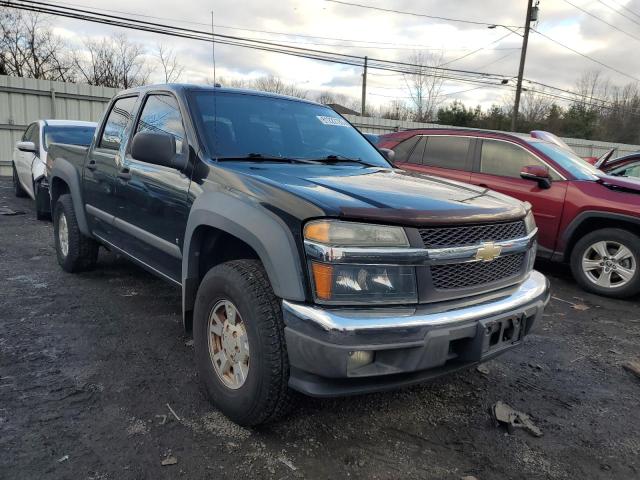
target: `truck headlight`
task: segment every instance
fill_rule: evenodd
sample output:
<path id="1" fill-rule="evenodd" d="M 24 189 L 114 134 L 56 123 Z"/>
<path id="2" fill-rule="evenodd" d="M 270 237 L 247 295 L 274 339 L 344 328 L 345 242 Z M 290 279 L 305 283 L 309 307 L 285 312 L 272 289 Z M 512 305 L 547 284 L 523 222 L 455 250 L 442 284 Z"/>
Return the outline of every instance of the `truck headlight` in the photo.
<path id="1" fill-rule="evenodd" d="M 405 231 L 402 227 L 388 226 L 331 220 L 320 220 L 307 223 L 304 229 L 304 239 L 327 245 L 341 246 L 368 247 L 408 247 L 409 245 Z"/>
<path id="2" fill-rule="evenodd" d="M 536 229 L 537 227 L 534 216 L 532 210 L 529 210 L 524 220 L 527 234 L 528 233 L 530 233 Z"/>
<path id="3" fill-rule="evenodd" d="M 417 303 L 417 292 L 415 268 L 411 266 L 385 263 L 379 260 L 380 255 L 391 251 L 402 256 L 402 250 L 410 245 L 403 227 L 388 226 L 331 220 L 311 221 L 305 225 L 304 232 L 305 245 L 309 259 L 309 269 L 315 298 L 318 303 L 331 304 L 372 304 L 381 303 L 390 304 Z M 357 255 L 357 260 L 352 259 L 351 255 Z"/>

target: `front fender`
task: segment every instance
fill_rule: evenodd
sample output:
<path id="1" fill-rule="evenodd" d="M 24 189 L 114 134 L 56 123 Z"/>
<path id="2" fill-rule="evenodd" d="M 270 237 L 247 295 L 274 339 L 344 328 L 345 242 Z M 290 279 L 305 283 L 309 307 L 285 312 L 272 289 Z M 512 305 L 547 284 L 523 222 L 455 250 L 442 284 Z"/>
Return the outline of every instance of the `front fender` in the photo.
<path id="1" fill-rule="evenodd" d="M 74 165 L 64 158 L 60 157 L 55 159 L 49 178 L 52 200 L 56 195 L 55 189 L 56 180 L 60 180 L 66 184 L 71 195 L 75 213 L 80 231 L 87 236 L 91 236 L 88 225 L 82 196 L 81 179 L 80 174 Z"/>
<path id="2" fill-rule="evenodd" d="M 32 177 L 35 183 L 37 182 L 45 176 L 46 169 L 45 164 L 40 158 L 36 156 L 33 162 L 31 167 Z"/>
<path id="3" fill-rule="evenodd" d="M 250 198 L 237 198 L 222 192 L 208 192 L 197 197 L 191 209 L 188 220 L 183 251 L 182 283 L 183 287 L 183 314 L 192 310 L 199 277 L 197 248 L 192 241 L 197 228 L 203 226 L 213 227 L 236 237 L 247 243 L 258 255 L 264 267 L 276 296 L 289 300 L 305 301 L 302 266 L 295 240 L 289 228 L 282 219 Z"/>

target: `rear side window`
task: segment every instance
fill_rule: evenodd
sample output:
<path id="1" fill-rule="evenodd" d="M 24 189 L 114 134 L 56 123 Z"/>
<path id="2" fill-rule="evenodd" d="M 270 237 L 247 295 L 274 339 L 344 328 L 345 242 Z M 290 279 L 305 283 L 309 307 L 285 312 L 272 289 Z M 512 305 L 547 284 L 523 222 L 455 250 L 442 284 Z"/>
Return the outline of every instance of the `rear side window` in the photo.
<path id="1" fill-rule="evenodd" d="M 394 157 L 395 161 L 400 162 L 407 162 L 409 156 L 415 146 L 419 140 L 421 136 L 416 135 L 401 142 L 393 148 L 395 154 Z"/>
<path id="2" fill-rule="evenodd" d="M 407 161 L 413 164 L 417 164 L 422 165 L 423 154 L 426 143 L 426 137 L 420 136 L 417 144 L 411 153 Z"/>
<path id="3" fill-rule="evenodd" d="M 116 100 L 110 112 L 104 127 L 100 141 L 99 147 L 114 150 L 119 150 L 121 144 L 124 138 L 124 133 L 127 125 L 132 116 L 133 111 L 137 97 L 126 97 Z"/>
<path id="4" fill-rule="evenodd" d="M 182 152 L 185 134 L 179 107 L 174 97 L 169 95 L 150 95 L 145 102 L 135 133 L 142 132 L 148 132 L 167 133 L 173 136 L 175 140 L 177 154 Z"/>
<path id="5" fill-rule="evenodd" d="M 523 148 L 514 144 L 502 141 L 490 140 L 485 139 L 482 143 L 482 148 L 480 170 L 481 173 L 514 178 L 520 178 L 520 173 L 523 167 L 539 165 L 546 167 L 538 158 Z"/>
<path id="6" fill-rule="evenodd" d="M 450 169 L 463 170 L 468 170 L 467 163 L 468 152 L 471 142 L 471 138 L 452 136 L 429 136 L 424 154 L 423 161 L 425 165 Z"/>

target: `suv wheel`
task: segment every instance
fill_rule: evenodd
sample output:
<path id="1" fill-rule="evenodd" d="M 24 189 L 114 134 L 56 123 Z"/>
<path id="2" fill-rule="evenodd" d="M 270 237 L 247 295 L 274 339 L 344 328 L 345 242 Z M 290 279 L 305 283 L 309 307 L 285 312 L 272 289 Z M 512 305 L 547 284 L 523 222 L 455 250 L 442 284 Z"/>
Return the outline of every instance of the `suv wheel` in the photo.
<path id="1" fill-rule="evenodd" d="M 199 286 L 194 313 L 194 341 L 197 367 L 209 397 L 215 406 L 236 423 L 245 426 L 252 426 L 275 420 L 287 413 L 291 404 L 292 392 L 288 389 L 289 368 L 280 303 L 274 294 L 265 271 L 258 260 L 234 260 L 216 266 L 207 273 Z"/>
<path id="2" fill-rule="evenodd" d="M 640 237 L 626 230 L 610 228 L 598 230 L 586 235 L 577 242 L 571 254 L 571 266 L 574 277 L 584 289 L 599 294 L 612 297 L 623 298 L 631 296 L 640 292 Z"/>
<path id="3" fill-rule="evenodd" d="M 27 195 L 26 191 L 24 190 L 19 181 L 17 171 L 15 165 L 15 163 L 12 163 L 12 181 L 13 185 L 14 193 L 16 197 L 26 197 Z"/>
<path id="4" fill-rule="evenodd" d="M 98 253 L 98 244 L 94 240 L 83 235 L 79 228 L 73 206 L 71 195 L 66 194 L 60 196 L 56 203 L 54 211 L 54 227 L 55 245 L 58 262 L 65 271 L 72 273 L 92 269 L 96 264 Z"/>

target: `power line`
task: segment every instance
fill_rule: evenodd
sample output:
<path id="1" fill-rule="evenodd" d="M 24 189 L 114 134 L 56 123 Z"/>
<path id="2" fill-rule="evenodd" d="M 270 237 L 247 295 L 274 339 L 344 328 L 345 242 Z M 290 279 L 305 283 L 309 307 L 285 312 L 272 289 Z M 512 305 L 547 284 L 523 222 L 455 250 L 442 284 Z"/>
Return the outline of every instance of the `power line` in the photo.
<path id="1" fill-rule="evenodd" d="M 504 25 L 493 22 L 485 22 L 468 20 L 424 14 L 413 12 L 399 10 L 355 3 L 341 0 L 324 0 L 324 1 L 348 6 L 385 12 L 425 18 L 454 22 L 486 26 L 490 26 L 494 25 L 499 26 L 517 28 L 521 28 L 513 25 Z"/>
<path id="2" fill-rule="evenodd" d="M 640 83 L 640 79 L 639 79 L 605 63 L 581 52 L 570 47 L 544 34 L 532 27 L 531 30 L 550 41 L 572 52 L 585 58 L 606 68 L 635 81 Z"/>
<path id="3" fill-rule="evenodd" d="M 342 38 L 319 36 L 305 34 L 281 32 L 214 24 L 215 29 L 224 29 L 242 31 L 271 35 L 275 35 L 313 39 L 318 40 L 325 40 L 331 42 L 341 42 L 364 43 L 370 45 L 341 45 L 333 43 L 306 43 L 311 45 L 320 45 L 350 48 L 373 48 L 395 50 L 414 50 L 418 49 L 425 50 L 445 50 L 441 46 L 439 47 L 416 44 L 365 40 L 348 38 Z M 210 28 L 210 23 L 199 22 L 182 19 L 147 15 L 129 11 L 117 10 L 94 7 L 90 7 L 94 10 L 133 16 L 158 20 L 173 21 L 180 23 L 204 26 Z M 60 4 L 84 8 L 88 8 L 81 4 L 57 1 Z M 447 48 L 447 50 L 464 51 L 472 50 L 476 47 L 462 47 L 458 48 Z M 508 47 L 504 48 L 496 48 L 490 50 L 506 50 L 519 49 L 519 47 Z M 281 40 L 282 42 L 304 44 L 305 43 L 291 40 Z M 395 47 L 380 47 L 377 45 L 392 45 Z M 258 40 L 264 40 L 259 37 Z"/>
<path id="4" fill-rule="evenodd" d="M 31 0 L 19 0 L 20 4 L 10 0 L 2 0 L 2 4 L 6 6 L 45 13 L 126 28 L 210 42 L 213 38 L 210 32 L 206 32 L 138 20 L 127 19 L 80 9 L 67 7 L 50 7 L 42 2 Z M 220 34 L 214 34 L 217 43 L 278 53 L 346 65 L 357 66 L 362 66 L 362 57 L 334 52 L 289 46 L 278 43 Z M 452 79 L 464 82 L 477 83 L 477 79 L 499 79 L 501 75 L 464 70 L 429 67 L 442 73 L 443 78 Z M 425 66 L 403 62 L 397 62 L 381 59 L 373 59 L 372 68 L 408 74 L 416 74 L 415 68 L 422 68 Z"/>
<path id="5" fill-rule="evenodd" d="M 441 64 L 441 66 L 448 65 L 468 57 L 483 50 L 492 45 L 499 42 L 504 39 L 511 35 L 514 32 L 510 31 L 507 34 L 497 39 L 486 45 L 466 54 L 445 63 Z"/>
<path id="6" fill-rule="evenodd" d="M 635 12 L 635 11 L 630 9 L 624 5 L 612 0 L 613 2 L 614 3 L 623 9 L 627 11 L 633 15 L 639 18 L 640 18 L 640 13 Z"/>
<path id="7" fill-rule="evenodd" d="M 640 42 L 640 37 L 634 35 L 606 21 L 594 14 L 572 3 L 568 0 L 563 0 L 568 4 L 588 15 L 616 30 Z"/>
<path id="8" fill-rule="evenodd" d="M 601 0 L 597 1 L 614 12 L 630 21 L 635 24 L 640 26 L 640 23 L 635 19 L 625 14 L 611 6 Z M 622 5 L 617 5 L 620 6 Z"/>

